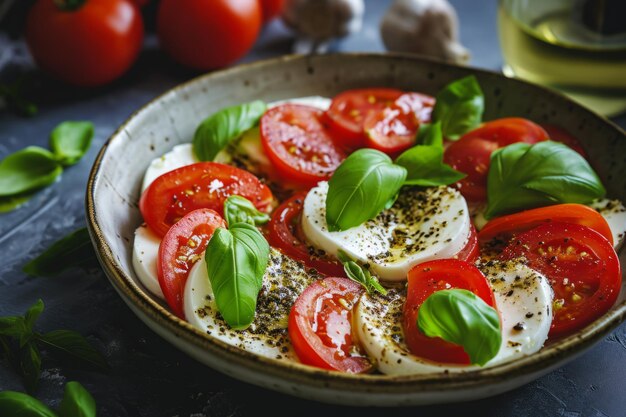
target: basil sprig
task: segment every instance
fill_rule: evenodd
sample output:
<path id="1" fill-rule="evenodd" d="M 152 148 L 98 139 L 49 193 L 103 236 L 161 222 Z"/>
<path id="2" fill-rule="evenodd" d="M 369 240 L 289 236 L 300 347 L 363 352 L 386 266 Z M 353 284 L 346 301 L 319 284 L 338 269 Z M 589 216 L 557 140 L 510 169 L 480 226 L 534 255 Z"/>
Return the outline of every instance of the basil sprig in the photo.
<path id="1" fill-rule="evenodd" d="M 270 216 L 266 213 L 257 210 L 252 202 L 245 198 L 237 195 L 234 195 L 227 198 L 224 203 L 224 216 L 228 225 L 239 223 L 246 223 L 252 225 L 262 225 L 266 223 L 270 220 Z"/>
<path id="2" fill-rule="evenodd" d="M 377 277 L 371 275 L 370 271 L 366 267 L 361 266 L 352 259 L 344 252 L 340 250 L 338 253 L 338 258 L 343 264 L 345 272 L 350 279 L 362 285 L 370 295 L 376 292 L 386 295 L 387 291 L 378 281 Z"/>
<path id="3" fill-rule="evenodd" d="M 73 165 L 78 162 L 91 146 L 92 139 L 94 135 L 94 127 L 91 122 L 81 121 L 67 121 L 58 125 L 52 132 L 50 138 L 50 146 L 58 162 L 64 166 L 68 166 Z"/>
<path id="4" fill-rule="evenodd" d="M 258 124 L 259 120 L 268 107 L 264 102 L 258 100 L 247 103 L 222 109 L 205 119 L 198 127 L 195 132 L 193 140 L 193 149 L 197 158 L 202 161 L 213 161 L 217 154 L 231 142 L 245 132 Z"/>
<path id="5" fill-rule="evenodd" d="M 606 191 L 598 176 L 589 164 L 580 154 L 563 144 L 551 141 L 544 141 L 536 144 L 516 143 L 497 150 L 492 154 L 488 176 L 488 204 L 484 217 L 489 218 L 510 212 L 542 206 L 563 203 L 578 203 L 585 204 L 604 196 Z"/>
<path id="6" fill-rule="evenodd" d="M 484 96 L 475 76 L 472 75 L 467 77 L 457 80 L 449 84 L 436 95 L 436 102 L 432 114 L 432 118 L 433 122 L 441 122 L 442 128 L 443 136 L 451 140 L 457 140 L 465 133 L 475 128 L 481 123 L 484 110 Z"/>
<path id="7" fill-rule="evenodd" d="M 6 391 L 0 392 L 0 415 L 5 416 L 34 417 L 96 417 L 96 406 L 95 401 L 89 392 L 79 383 L 74 381 L 71 381 L 66 384 L 63 398 L 56 413 L 47 406 L 35 398 L 23 393 L 12 391 Z"/>
<path id="8" fill-rule="evenodd" d="M 216 229 L 208 244 L 205 254 L 208 275 L 218 309 L 227 324 L 234 329 L 238 330 L 247 328 L 253 322 L 256 309 L 257 298 L 262 286 L 264 273 L 269 260 L 269 245 L 257 228 L 247 223 L 236 223 L 229 226 L 229 229 L 220 228 Z"/>
<path id="9" fill-rule="evenodd" d="M 406 168 L 408 174 L 404 185 L 431 186 L 438 186 L 451 184 L 458 181 L 466 176 L 465 174 L 455 170 L 450 165 L 443 163 L 443 138 L 440 121 L 433 124 L 425 125 L 420 131 L 418 138 L 422 143 L 411 148 L 404 152 L 396 159 L 395 163 Z"/>
<path id="10" fill-rule="evenodd" d="M 326 203 L 326 222 L 330 231 L 346 230 L 359 225 L 368 220 L 378 215 L 398 193 L 406 178 L 407 170 L 403 167 L 394 164 L 386 154 L 373 149 L 360 149 L 348 156 L 337 169 L 329 181 Z"/>
<path id="11" fill-rule="evenodd" d="M 498 312 L 473 293 L 462 289 L 449 289 L 435 292 L 428 297 L 420 307 L 418 313 L 417 326 L 422 333 L 429 337 L 438 337 L 455 344 L 461 345 L 470 358 L 472 364 L 483 365 L 498 354 L 502 341 L 500 322 Z"/>

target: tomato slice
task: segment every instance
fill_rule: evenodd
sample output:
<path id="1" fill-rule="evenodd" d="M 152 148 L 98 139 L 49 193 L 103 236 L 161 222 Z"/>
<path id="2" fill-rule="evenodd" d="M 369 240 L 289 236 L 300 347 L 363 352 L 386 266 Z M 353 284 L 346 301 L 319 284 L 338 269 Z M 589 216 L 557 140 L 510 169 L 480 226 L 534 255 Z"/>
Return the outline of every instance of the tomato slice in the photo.
<path id="1" fill-rule="evenodd" d="M 432 110 L 436 100 L 433 97 L 417 93 L 404 93 L 391 105 L 375 110 L 370 111 L 364 120 L 363 127 L 366 137 L 366 147 L 373 148 L 394 156 L 414 145 L 418 129 L 421 123 L 430 123 Z"/>
<path id="2" fill-rule="evenodd" d="M 268 240 L 271 246 L 276 248 L 288 256 L 327 276 L 345 277 L 345 272 L 343 266 L 340 262 L 322 258 L 314 253 L 310 252 L 306 244 L 300 227 L 302 210 L 306 192 L 295 194 L 295 195 L 282 203 L 275 211 L 268 226 L 269 232 Z"/>
<path id="3" fill-rule="evenodd" d="M 418 356 L 441 363 L 470 364 L 470 360 L 463 347 L 446 341 L 440 338 L 430 338 L 420 332 L 417 326 L 418 310 L 425 300 L 432 294 L 437 291 L 454 288 L 469 290 L 481 298 L 489 305 L 495 308 L 495 301 L 492 290 L 485 276 L 472 264 L 464 261 L 453 259 L 444 259 L 426 262 L 415 266 L 408 272 L 408 281 L 407 298 L 404 310 L 403 320 L 405 339 L 410 351 Z"/>
<path id="4" fill-rule="evenodd" d="M 541 225 L 517 236 L 505 249 L 501 256 L 505 259 L 524 257 L 528 266 L 545 275 L 549 280 L 555 293 L 554 315 L 549 335 L 552 337 L 568 335 L 590 323 L 606 312 L 616 302 L 621 286 L 621 272 L 618 258 L 613 247 L 606 238 L 591 228 L 577 224 L 554 222 Z"/>
<path id="5" fill-rule="evenodd" d="M 223 203 L 230 195 L 239 195 L 248 199 L 261 211 L 270 211 L 273 196 L 269 188 L 260 182 L 258 178 L 249 172 L 228 165 L 212 162 L 200 162 L 171 171 L 157 178 L 144 192 L 141 198 L 139 206 L 144 219 L 150 228 L 160 236 L 164 236 L 171 226 L 188 213 L 199 208 L 209 208 L 223 215 Z"/>
<path id="6" fill-rule="evenodd" d="M 607 239 L 612 246 L 614 244 L 611 230 L 605 218 L 595 210 L 587 206 L 579 204 L 559 204 L 551 206 L 528 210 L 517 213 L 496 218 L 488 222 L 483 228 L 478 235 L 480 242 L 486 242 L 497 237 L 504 241 L 508 241 L 511 236 L 524 232 L 544 223 L 553 222 L 573 223 L 589 227 L 599 233 Z"/>
<path id="7" fill-rule="evenodd" d="M 334 97 L 328 110 L 325 114 L 325 117 L 331 134 L 335 141 L 347 150 L 352 150 L 366 146 L 366 137 L 364 133 L 364 120 L 371 111 L 380 110 L 390 105 L 404 94 L 401 90 L 386 88 L 370 88 L 368 89 L 356 89 L 345 91 Z"/>
<path id="8" fill-rule="evenodd" d="M 468 262 L 473 264 L 478 259 L 480 255 L 479 250 L 479 245 L 477 232 L 473 224 L 470 224 L 470 233 L 466 245 L 456 254 L 454 258 L 459 260 Z"/>
<path id="9" fill-rule="evenodd" d="M 302 363 L 325 369 L 336 370 L 353 373 L 363 373 L 372 369 L 372 365 L 367 358 L 359 353 L 359 348 L 352 336 L 352 310 L 364 291 L 361 285 L 346 278 L 331 277 L 315 282 L 305 289 L 296 301 L 290 312 L 288 330 L 295 351 Z"/>
<path id="10" fill-rule="evenodd" d="M 467 177 L 459 181 L 456 185 L 465 198 L 471 201 L 485 201 L 487 196 L 487 176 L 492 152 L 499 148 L 518 142 L 524 142 L 532 144 L 549 139 L 547 133 L 538 125 L 528 120 L 521 118 L 504 118 L 485 123 L 480 127 L 467 133 L 457 141 L 450 144 L 444 153 L 444 161 L 455 169 L 468 175 Z"/>
<path id="11" fill-rule="evenodd" d="M 559 126 L 547 124 L 543 124 L 542 127 L 547 133 L 551 140 L 559 142 L 564 144 L 568 146 L 577 152 L 586 159 L 587 155 L 584 149 L 578 139 L 572 135 L 567 131 Z"/>
<path id="12" fill-rule="evenodd" d="M 157 263 L 157 268 L 159 283 L 168 304 L 175 314 L 185 320 L 183 305 L 184 288 L 190 271 L 194 264 L 199 260 L 207 245 L 214 231 L 219 227 L 226 227 L 224 220 L 217 212 L 209 209 L 199 209 L 190 212 L 170 228 L 161 241 Z"/>
<path id="13" fill-rule="evenodd" d="M 335 144 L 328 133 L 321 120 L 323 112 L 316 108 L 308 106 L 295 104 L 283 104 L 267 111 L 260 120 L 260 130 L 263 147 L 270 160 L 280 175 L 288 180 L 306 187 L 315 186 L 319 181 L 328 180 L 335 170 L 345 158 L 344 154 Z"/>

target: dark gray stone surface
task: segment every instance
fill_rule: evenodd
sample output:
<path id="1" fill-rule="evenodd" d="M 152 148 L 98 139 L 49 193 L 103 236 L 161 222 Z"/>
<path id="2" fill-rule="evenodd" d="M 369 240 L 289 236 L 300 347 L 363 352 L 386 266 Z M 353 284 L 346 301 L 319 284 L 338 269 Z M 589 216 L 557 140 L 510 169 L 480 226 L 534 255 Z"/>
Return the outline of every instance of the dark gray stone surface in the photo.
<path id="1" fill-rule="evenodd" d="M 293 398 L 231 379 L 199 364 L 168 344 L 139 321 L 119 298 L 99 269 L 88 272 L 70 271 L 57 278 L 30 278 L 21 273 L 22 265 L 65 234 L 84 225 L 84 192 L 90 167 L 100 147 L 117 126 L 137 108 L 162 92 L 194 75 L 170 63 L 158 50 L 154 38 L 149 38 L 146 47 L 134 69 L 121 80 L 108 87 L 86 92 L 62 86 L 36 72 L 32 72 L 29 92 L 40 106 L 40 113 L 32 119 L 21 118 L 5 112 L 0 113 L 0 159 L 9 153 L 29 145 L 47 146 L 49 131 L 60 121 L 86 119 L 95 122 L 96 134 L 92 148 L 79 164 L 67 170 L 60 181 L 37 195 L 31 202 L 17 211 L 0 216 L 0 316 L 23 313 L 36 299 L 43 298 L 47 308 L 37 326 L 42 331 L 64 328 L 80 331 L 104 353 L 112 367 L 108 373 L 96 373 L 72 364 L 45 357 L 41 384 L 37 397 L 56 406 L 62 395 L 62 387 L 68 380 L 78 380 L 92 392 L 97 402 L 100 416 L 172 416 L 333 415 L 377 415 L 390 412 L 397 416 L 435 415 L 546 416 L 626 416 L 624 389 L 626 381 L 626 324 L 620 327 L 595 347 L 569 364 L 517 390 L 492 398 L 465 404 L 383 410 L 331 406 Z M 493 69 L 500 68 L 501 60 L 497 38 L 495 0 L 455 0 L 460 15 L 462 41 L 473 53 L 472 65 Z M 379 51 L 383 48 L 378 33 L 378 20 L 390 1 L 368 0 L 365 26 L 362 32 L 331 46 L 332 51 Z M 278 22 L 273 22 L 264 32 L 254 50 L 244 61 L 248 61 L 289 53 L 293 36 Z M 32 67 L 21 42 L 8 40 L 0 28 L 0 81 Z M 0 390 L 24 390 L 20 378 L 0 363 Z M 19 27 L 18 17 L 12 17 L 11 27 Z M 624 127 L 626 119 L 619 120 Z"/>

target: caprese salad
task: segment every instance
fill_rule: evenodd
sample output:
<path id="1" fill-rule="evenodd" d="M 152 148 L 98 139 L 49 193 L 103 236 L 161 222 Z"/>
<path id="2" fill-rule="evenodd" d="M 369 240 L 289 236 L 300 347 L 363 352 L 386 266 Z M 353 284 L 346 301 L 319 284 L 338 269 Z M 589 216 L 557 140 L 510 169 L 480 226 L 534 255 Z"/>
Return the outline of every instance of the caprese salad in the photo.
<path id="1" fill-rule="evenodd" d="M 299 362 L 326 369 L 355 373 L 405 374 L 464 371 L 501 363 L 538 352 L 549 340 L 569 335 L 603 315 L 616 301 L 623 281 L 616 251 L 626 234 L 626 210 L 620 201 L 605 199 L 605 190 L 576 139 L 556 126 L 542 126 L 518 117 L 482 122 L 484 97 L 474 76 L 451 82 L 436 97 L 388 88 L 351 89 L 332 98 L 306 97 L 268 104 L 258 101 L 226 108 L 208 117 L 198 126 L 192 143 L 177 146 L 151 163 L 145 174 L 139 208 L 146 222 L 136 229 L 132 262 L 138 278 L 151 293 L 165 301 L 173 313 L 215 338 L 266 357 Z"/>

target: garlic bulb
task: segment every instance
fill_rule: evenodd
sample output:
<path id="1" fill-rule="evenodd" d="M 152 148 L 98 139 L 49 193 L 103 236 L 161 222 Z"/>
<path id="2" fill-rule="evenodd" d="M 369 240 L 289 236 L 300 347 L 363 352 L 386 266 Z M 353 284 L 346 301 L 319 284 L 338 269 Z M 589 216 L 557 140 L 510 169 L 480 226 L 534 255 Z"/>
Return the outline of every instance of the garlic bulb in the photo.
<path id="1" fill-rule="evenodd" d="M 458 19 L 454 8 L 445 0 L 395 0 L 382 19 L 380 29 L 384 45 L 389 51 L 408 52 L 430 56 L 456 63 L 466 63 L 469 58 L 469 51 L 458 42 Z"/>

